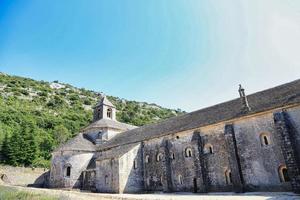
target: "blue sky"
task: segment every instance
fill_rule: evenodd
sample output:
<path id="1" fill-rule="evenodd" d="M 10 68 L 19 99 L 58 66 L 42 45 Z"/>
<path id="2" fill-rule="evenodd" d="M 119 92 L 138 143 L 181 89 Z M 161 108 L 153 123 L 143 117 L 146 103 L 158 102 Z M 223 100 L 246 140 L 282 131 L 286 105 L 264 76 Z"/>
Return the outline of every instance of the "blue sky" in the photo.
<path id="1" fill-rule="evenodd" d="M 101 0 L 0 0 L 0 71 L 11 74 L 49 81 L 57 80 L 82 87 L 133 100 L 153 102 L 163 106 L 191 111 L 238 97 L 238 84 L 242 83 L 248 94 L 300 78 L 300 0 L 247 0 L 243 1 L 229 0 L 210 1 L 206 0 Z"/>

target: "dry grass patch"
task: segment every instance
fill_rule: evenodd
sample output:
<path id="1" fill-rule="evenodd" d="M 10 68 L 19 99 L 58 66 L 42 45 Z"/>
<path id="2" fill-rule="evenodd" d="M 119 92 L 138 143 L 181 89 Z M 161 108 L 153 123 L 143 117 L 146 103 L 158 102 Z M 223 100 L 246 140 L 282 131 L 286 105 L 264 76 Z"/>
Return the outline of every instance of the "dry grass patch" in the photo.
<path id="1" fill-rule="evenodd" d="M 24 191 L 20 191 L 15 188 L 14 188 L 7 186 L 0 186 L 0 200 L 59 200 L 59 198 L 54 196 L 50 196 L 42 194 L 38 194 L 31 192 Z"/>

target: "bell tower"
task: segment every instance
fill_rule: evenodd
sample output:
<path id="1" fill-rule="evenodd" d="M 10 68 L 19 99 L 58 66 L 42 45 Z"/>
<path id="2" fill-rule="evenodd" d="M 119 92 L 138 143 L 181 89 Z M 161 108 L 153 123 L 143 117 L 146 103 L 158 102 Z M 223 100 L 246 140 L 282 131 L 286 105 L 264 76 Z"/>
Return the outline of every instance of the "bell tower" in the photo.
<path id="1" fill-rule="evenodd" d="M 94 111 L 93 122 L 103 119 L 107 119 L 116 121 L 116 108 L 108 99 L 105 95 L 101 94 L 98 96 L 100 96 L 99 101 L 94 108 Z"/>

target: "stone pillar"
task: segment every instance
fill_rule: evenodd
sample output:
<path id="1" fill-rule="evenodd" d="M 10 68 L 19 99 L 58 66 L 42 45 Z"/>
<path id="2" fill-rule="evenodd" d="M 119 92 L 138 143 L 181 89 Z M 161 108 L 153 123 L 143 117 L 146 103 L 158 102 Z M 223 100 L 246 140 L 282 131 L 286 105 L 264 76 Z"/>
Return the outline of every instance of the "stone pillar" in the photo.
<path id="1" fill-rule="evenodd" d="M 240 159 L 238 151 L 236 138 L 235 135 L 234 128 L 233 124 L 229 124 L 225 125 L 225 132 L 224 130 L 225 139 L 227 146 L 229 157 L 229 162 L 232 178 L 233 190 L 236 192 L 244 192 L 244 181 L 242 173 L 242 167 L 241 169 Z"/>
<path id="2" fill-rule="evenodd" d="M 276 130 L 280 139 L 280 144 L 285 161 L 290 179 L 291 179 L 291 185 L 294 192 L 299 193 L 300 193 L 300 165 L 299 161 L 296 156 L 298 152 L 297 153 L 295 139 L 295 134 L 292 130 L 292 126 L 288 118 L 288 114 L 283 111 L 282 112 L 278 112 L 273 114 Z"/>
<path id="3" fill-rule="evenodd" d="M 172 181 L 171 173 L 172 175 L 171 168 L 171 162 L 170 151 L 171 143 L 167 140 L 165 140 L 164 142 L 164 146 L 165 164 L 165 173 L 164 175 L 165 179 L 163 183 L 163 186 L 164 192 L 172 192 L 173 188 Z"/>
<path id="4" fill-rule="evenodd" d="M 144 152 L 144 142 L 141 142 L 141 150 L 140 148 L 141 153 L 140 156 L 141 154 L 141 159 L 142 175 L 143 179 L 142 183 L 143 182 L 142 186 L 144 191 L 145 191 L 147 187 L 146 182 L 145 170 L 145 166 L 144 155 L 145 157 Z"/>
<path id="5" fill-rule="evenodd" d="M 197 181 L 197 190 L 196 192 L 204 193 L 208 192 L 208 188 L 209 182 L 207 173 L 207 169 L 205 164 L 205 160 L 203 150 L 203 146 L 204 146 L 202 138 L 199 132 L 195 132 L 193 135 L 192 142 L 195 143 L 196 143 L 198 151 L 196 156 L 195 154 L 195 161 Z"/>

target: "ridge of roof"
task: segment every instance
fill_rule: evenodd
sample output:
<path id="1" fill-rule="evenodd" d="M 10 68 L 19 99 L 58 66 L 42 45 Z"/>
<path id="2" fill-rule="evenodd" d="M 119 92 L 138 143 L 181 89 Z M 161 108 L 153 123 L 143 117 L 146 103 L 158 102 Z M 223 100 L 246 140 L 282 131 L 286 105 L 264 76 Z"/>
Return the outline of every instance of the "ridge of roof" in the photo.
<path id="1" fill-rule="evenodd" d="M 93 128 L 107 128 L 105 127 L 112 128 L 127 131 L 138 127 L 132 125 L 120 122 L 115 120 L 110 119 L 106 119 L 104 118 L 99 120 L 98 120 L 92 123 L 83 129 L 83 131 L 86 131 Z"/>
<path id="2" fill-rule="evenodd" d="M 182 115 L 174 117 L 138 128 L 124 132 L 121 134 L 116 136 L 106 143 L 100 146 L 97 150 L 102 150 L 122 145 L 141 141 L 182 131 L 188 130 L 213 124 L 232 119 L 257 113 L 276 108 L 296 103 L 300 103 L 300 79 L 297 80 L 251 94 L 247 96 L 251 111 L 244 113 L 242 103 L 240 98 L 238 98 L 208 107 Z"/>

